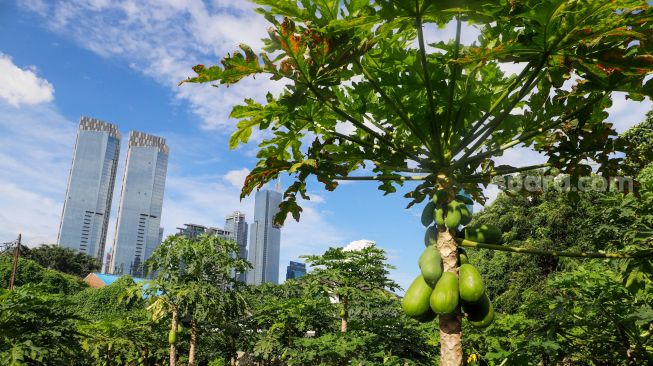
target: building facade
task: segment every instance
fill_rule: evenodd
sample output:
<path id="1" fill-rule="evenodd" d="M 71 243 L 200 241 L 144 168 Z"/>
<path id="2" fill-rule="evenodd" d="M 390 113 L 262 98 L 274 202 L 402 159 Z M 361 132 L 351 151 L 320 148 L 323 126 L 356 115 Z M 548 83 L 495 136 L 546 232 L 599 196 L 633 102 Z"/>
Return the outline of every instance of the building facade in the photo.
<path id="1" fill-rule="evenodd" d="M 229 238 L 237 243 L 239 247 L 239 257 L 244 259 L 248 258 L 247 243 L 248 225 L 246 221 L 245 214 L 238 211 L 236 211 L 226 217 L 225 224 L 225 230 L 229 231 L 231 234 Z M 239 273 L 236 279 L 245 282 L 246 280 L 246 273 Z"/>
<path id="2" fill-rule="evenodd" d="M 121 137 L 116 125 L 87 117 L 81 117 L 70 171 L 57 242 L 59 246 L 70 248 L 94 257 L 102 261 L 104 255 L 108 225 L 120 148 Z"/>
<path id="3" fill-rule="evenodd" d="M 111 273 L 120 275 L 127 274 L 138 277 L 143 275 L 142 263 L 148 259 L 154 250 L 160 243 L 160 224 L 169 152 L 165 139 L 140 132 L 130 131 L 125 170 L 123 177 L 113 250 L 111 261 Z"/>
<path id="4" fill-rule="evenodd" d="M 305 263 L 290 261 L 289 265 L 287 267 L 286 276 L 286 280 L 295 279 L 299 278 L 307 274 Z"/>
<path id="5" fill-rule="evenodd" d="M 227 230 L 214 227 L 209 227 L 201 225 L 195 224 L 184 224 L 184 227 L 177 227 L 178 232 L 177 235 L 181 235 L 185 236 L 190 239 L 192 239 L 200 235 L 206 234 L 213 235 L 221 237 L 225 239 L 231 239 L 232 233 Z"/>
<path id="6" fill-rule="evenodd" d="M 248 260 L 254 266 L 247 274 L 247 283 L 257 285 L 267 282 L 279 284 L 280 232 L 280 227 L 273 224 L 273 218 L 279 211 L 279 205 L 283 199 L 279 191 L 261 190 L 255 194 L 255 209 L 253 221 L 250 227 L 250 239 L 248 255 Z"/>

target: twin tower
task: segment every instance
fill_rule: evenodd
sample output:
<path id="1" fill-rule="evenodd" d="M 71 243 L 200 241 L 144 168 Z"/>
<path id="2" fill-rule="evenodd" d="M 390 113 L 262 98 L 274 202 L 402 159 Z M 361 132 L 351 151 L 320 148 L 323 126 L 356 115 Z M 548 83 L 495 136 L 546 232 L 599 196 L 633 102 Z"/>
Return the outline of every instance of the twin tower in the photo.
<path id="1" fill-rule="evenodd" d="M 104 252 L 120 148 L 121 135 L 115 125 L 91 118 L 81 117 L 67 188 L 58 238 L 58 245 L 74 249 L 94 257 L 102 261 Z M 169 151 L 165 139 L 140 132 L 130 131 L 125 169 L 123 176 L 115 236 L 110 260 L 107 265 L 107 272 L 120 275 L 127 274 L 138 277 L 143 275 L 142 263 L 147 259 L 162 240 L 163 230 L 160 225 Z"/>

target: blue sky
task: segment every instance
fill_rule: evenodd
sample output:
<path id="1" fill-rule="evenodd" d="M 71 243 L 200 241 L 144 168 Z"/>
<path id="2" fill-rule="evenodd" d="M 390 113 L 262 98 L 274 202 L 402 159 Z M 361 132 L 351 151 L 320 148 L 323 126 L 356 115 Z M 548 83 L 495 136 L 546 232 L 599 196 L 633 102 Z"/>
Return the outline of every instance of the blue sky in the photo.
<path id="1" fill-rule="evenodd" d="M 284 86 L 261 77 L 227 88 L 192 85 L 177 86 L 178 82 L 192 74 L 191 67 L 197 63 L 213 64 L 243 41 L 258 49 L 268 26 L 246 1 L 120 0 L 27 0 L 16 2 L 0 0 L 0 172 L 0 242 L 11 240 L 21 231 L 29 245 L 55 242 L 79 116 L 85 115 L 117 124 L 125 138 L 131 129 L 166 137 L 171 150 L 162 220 L 167 235 L 173 233 L 176 227 L 189 222 L 223 227 L 225 215 L 239 209 L 252 218 L 253 199 L 239 200 L 239 189 L 246 173 L 255 163 L 256 141 L 260 134 L 254 134 L 252 143 L 232 151 L 227 148 L 227 140 L 236 122 L 227 117 L 232 106 L 248 96 L 259 100 L 267 91 L 279 92 Z M 423 248 L 423 228 L 419 222 L 419 209 L 405 210 L 406 200 L 399 194 L 383 197 L 373 183 L 342 184 L 335 192 L 325 192 L 319 184 L 310 185 L 313 201 L 305 203 L 301 223 L 289 219 L 282 231 L 281 272 L 285 277 L 285 264 L 303 254 L 317 253 L 331 246 L 341 246 L 358 239 L 370 239 L 386 250 L 397 269 L 392 276 L 405 288 L 418 272 L 416 260 Z M 640 121 L 651 106 L 649 101 L 637 105 L 617 95 L 610 117 L 620 131 Z M 537 154 L 518 149 L 506 154 L 501 162 L 525 165 L 541 159 Z M 431 39 L 448 36 L 449 30 L 427 32 Z M 111 246 L 115 225 L 115 214 L 111 221 L 107 246 Z M 463 40 L 472 41 L 475 33 L 469 28 Z M 115 188 L 113 211 L 117 208 L 119 187 Z M 119 174 L 124 166 L 124 139 Z M 496 196 L 496 189 L 489 189 L 488 196 Z"/>

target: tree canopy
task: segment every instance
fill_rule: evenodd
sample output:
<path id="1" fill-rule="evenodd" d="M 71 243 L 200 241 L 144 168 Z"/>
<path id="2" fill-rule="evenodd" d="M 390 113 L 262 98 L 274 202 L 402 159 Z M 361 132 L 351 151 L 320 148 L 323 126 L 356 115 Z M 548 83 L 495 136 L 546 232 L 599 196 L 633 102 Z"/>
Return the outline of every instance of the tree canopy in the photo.
<path id="1" fill-rule="evenodd" d="M 21 256 L 32 260 L 44 267 L 83 278 L 90 273 L 98 271 L 101 266 L 101 261 L 84 253 L 69 248 L 65 248 L 54 244 L 50 245 L 44 244 L 34 248 L 23 247 Z"/>
<path id="2" fill-rule="evenodd" d="M 613 92 L 622 91 L 635 101 L 653 95 L 653 82 L 645 78 L 653 70 L 650 7 L 644 0 L 609 2 L 597 0 L 562 1 L 450 1 L 438 2 L 419 0 L 295 1 L 255 0 L 271 25 L 263 53 L 257 54 L 247 45 L 241 45 L 242 51 L 224 57 L 221 66 L 194 66 L 197 75 L 183 82 L 212 82 L 229 85 L 260 73 L 289 84 L 279 96 L 268 94 L 264 103 L 250 99 L 235 107 L 230 116 L 240 120 L 229 146 L 247 142 L 254 127 L 272 132 L 260 145 L 259 162 L 245 181 L 243 196 L 287 171 L 296 179 L 286 190 L 278 220 L 282 221 L 289 212 L 297 219 L 301 215 L 296 196 L 306 197 L 306 178 L 313 174 L 331 191 L 341 179 L 379 180 L 386 195 L 407 181 L 423 181 L 405 194 L 414 204 L 433 194 L 437 187 L 464 189 L 483 203 L 482 186 L 494 175 L 534 168 L 529 166 L 497 166 L 494 159 L 508 149 L 524 145 L 548 156 L 547 166 L 554 166 L 576 178 L 591 173 L 590 160 L 598 163 L 600 174 L 613 174 L 620 159 L 610 153 L 626 149 L 606 119 Z M 453 25 L 456 29 L 454 39 L 428 39 L 425 30 Z M 468 32 L 471 24 L 480 34 L 473 44 L 461 44 L 462 27 Z M 518 64 L 521 71 L 515 74 L 504 71 L 506 65 Z M 356 171 L 373 171 L 375 176 L 356 175 Z"/>

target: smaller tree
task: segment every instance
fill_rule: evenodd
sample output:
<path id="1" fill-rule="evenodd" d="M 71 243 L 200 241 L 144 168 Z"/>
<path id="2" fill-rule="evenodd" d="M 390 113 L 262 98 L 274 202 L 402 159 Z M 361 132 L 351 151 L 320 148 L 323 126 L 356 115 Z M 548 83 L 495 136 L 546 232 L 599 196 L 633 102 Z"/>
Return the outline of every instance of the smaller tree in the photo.
<path id="1" fill-rule="evenodd" d="M 394 291 L 400 287 L 389 277 L 389 270 L 395 268 L 386 263 L 387 259 L 383 250 L 372 245 L 359 250 L 346 250 L 342 248 L 330 248 L 322 255 L 309 255 L 301 257 L 313 268 L 313 272 L 305 279 L 311 282 L 314 288 L 335 298 L 341 304 L 340 315 L 342 333 L 347 331 L 349 315 L 349 305 L 353 295 L 362 291 Z"/>
<path id="2" fill-rule="evenodd" d="M 97 259 L 86 254 L 74 250 L 70 248 L 66 248 L 55 245 L 44 244 L 38 247 L 30 249 L 26 248 L 21 255 L 36 262 L 44 267 L 80 277 L 86 277 L 89 273 L 98 271 L 101 266 L 101 262 Z"/>
<path id="3" fill-rule="evenodd" d="M 627 130 L 621 136 L 630 146 L 631 148 L 626 157 L 624 164 L 631 170 L 627 173 L 637 173 L 653 162 L 653 110 L 647 113 L 645 120 Z"/>
<path id="4" fill-rule="evenodd" d="M 171 325 L 169 337 L 170 349 L 170 366 L 176 365 L 176 338 L 180 319 L 184 317 L 190 321 L 191 330 L 188 366 L 195 366 L 199 333 L 204 322 L 210 322 L 212 328 L 219 328 L 226 320 L 243 312 L 245 308 L 245 302 L 241 292 L 243 283 L 235 279 L 235 273 L 243 272 L 252 267 L 247 261 L 238 256 L 239 249 L 236 243 L 215 236 L 204 235 L 191 239 L 181 236 L 169 236 L 155 251 L 145 264 L 148 272 L 154 274 L 154 279 L 143 288 L 151 302 L 148 308 L 157 321 L 167 315 L 171 315 Z"/>

